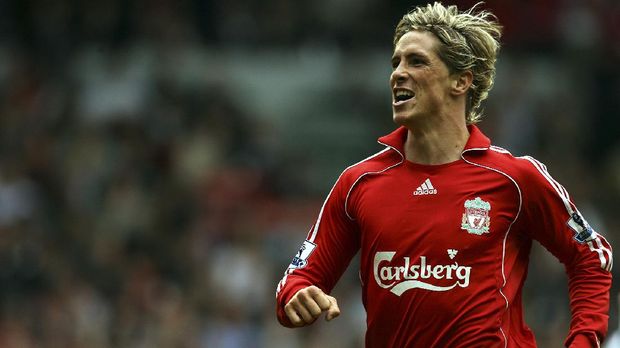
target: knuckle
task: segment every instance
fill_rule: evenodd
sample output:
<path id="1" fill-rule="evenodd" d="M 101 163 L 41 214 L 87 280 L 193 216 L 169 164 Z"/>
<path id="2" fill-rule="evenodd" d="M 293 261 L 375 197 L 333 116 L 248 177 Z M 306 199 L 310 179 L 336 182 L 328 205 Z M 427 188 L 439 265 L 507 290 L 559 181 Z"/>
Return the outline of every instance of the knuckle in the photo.
<path id="1" fill-rule="evenodd" d="M 306 294 L 307 290 L 307 288 L 303 288 L 303 289 L 298 290 L 293 297 L 293 298 L 297 298 L 301 296 L 304 296 Z"/>
<path id="2" fill-rule="evenodd" d="M 297 292 L 298 293 L 294 296 L 300 298 L 304 298 L 308 296 L 308 287 Z"/>
<path id="3" fill-rule="evenodd" d="M 307 293 L 303 295 L 305 296 L 300 297 L 300 300 L 303 304 L 308 305 L 309 305 L 314 302 L 314 297 Z"/>
<path id="4" fill-rule="evenodd" d="M 325 299 L 320 299 L 322 300 L 318 302 L 321 309 L 325 310 L 331 307 L 331 302 L 327 299 L 323 298 Z"/>
<path id="5" fill-rule="evenodd" d="M 300 291 L 296 293 L 291 299 L 289 303 L 294 301 L 298 299 L 300 296 L 301 291 Z"/>
<path id="6" fill-rule="evenodd" d="M 299 305 L 307 303 L 307 296 L 303 294 L 298 294 L 296 301 Z"/>
<path id="7" fill-rule="evenodd" d="M 314 295 L 320 292 L 320 289 L 318 287 L 314 286 L 311 286 L 307 288 L 306 289 L 309 295 L 310 294 Z"/>

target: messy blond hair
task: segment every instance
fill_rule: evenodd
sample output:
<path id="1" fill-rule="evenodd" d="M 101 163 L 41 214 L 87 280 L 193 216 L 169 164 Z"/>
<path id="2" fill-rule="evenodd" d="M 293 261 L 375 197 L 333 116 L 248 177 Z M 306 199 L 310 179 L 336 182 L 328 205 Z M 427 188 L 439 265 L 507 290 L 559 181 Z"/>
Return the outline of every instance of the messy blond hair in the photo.
<path id="1" fill-rule="evenodd" d="M 495 74 L 495 63 L 500 47 L 501 27 L 492 13 L 485 11 L 474 11 L 479 4 L 466 11 L 460 13 L 455 5 L 446 7 L 438 2 L 424 6 L 417 7 L 403 16 L 396 28 L 394 38 L 394 46 L 405 33 L 412 31 L 428 31 L 435 35 L 441 43 L 437 53 L 440 58 L 447 66 L 451 74 L 470 70 L 473 76 L 473 80 L 467 96 L 466 113 L 466 120 L 469 125 L 479 122 L 482 116 L 481 102 L 487 98 L 489 91 L 492 87 Z"/>

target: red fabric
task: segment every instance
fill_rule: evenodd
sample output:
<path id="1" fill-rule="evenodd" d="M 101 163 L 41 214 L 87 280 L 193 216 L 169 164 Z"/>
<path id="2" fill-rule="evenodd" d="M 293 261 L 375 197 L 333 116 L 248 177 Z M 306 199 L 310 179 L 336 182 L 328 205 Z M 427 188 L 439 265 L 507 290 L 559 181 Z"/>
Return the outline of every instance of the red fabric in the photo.
<path id="1" fill-rule="evenodd" d="M 600 345 L 596 338 L 592 334 L 588 335 L 583 334 L 579 334 L 574 337 L 574 338 L 568 347 L 571 348 L 600 348 Z"/>
<path id="2" fill-rule="evenodd" d="M 382 152 L 346 169 L 331 190 L 304 245 L 278 286 L 277 293 L 277 314 L 281 324 L 290 325 L 282 308 L 299 289 L 314 284 L 329 293 L 357 251 L 361 253 L 360 273 L 367 318 L 366 347 L 536 347 L 534 336 L 524 322 L 521 303 L 521 289 L 526 277 L 532 240 L 538 240 L 567 267 L 572 320 L 566 343 L 582 342 L 580 333 L 601 339 L 606 335 L 609 303 L 611 248 L 605 239 L 588 227 L 563 188 L 550 177 L 543 165 L 530 158 L 516 158 L 503 149 L 490 146 L 490 141 L 475 127 L 471 125 L 469 139 L 461 160 L 441 165 L 420 165 L 404 160 L 402 153 L 407 130 L 402 127 L 379 141 L 387 147 Z M 576 231 L 582 232 L 583 242 L 575 240 Z"/>

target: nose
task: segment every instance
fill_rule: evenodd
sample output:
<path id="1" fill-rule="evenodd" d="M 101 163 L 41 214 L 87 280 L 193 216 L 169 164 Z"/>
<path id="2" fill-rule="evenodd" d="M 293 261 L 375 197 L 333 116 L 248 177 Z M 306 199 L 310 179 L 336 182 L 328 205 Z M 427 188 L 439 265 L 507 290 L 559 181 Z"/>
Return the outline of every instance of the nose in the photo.
<path id="1" fill-rule="evenodd" d="M 404 82 L 406 78 L 406 72 L 404 68 L 403 69 L 402 64 L 399 64 L 392 72 L 390 76 L 390 81 L 392 85 L 397 82 Z"/>

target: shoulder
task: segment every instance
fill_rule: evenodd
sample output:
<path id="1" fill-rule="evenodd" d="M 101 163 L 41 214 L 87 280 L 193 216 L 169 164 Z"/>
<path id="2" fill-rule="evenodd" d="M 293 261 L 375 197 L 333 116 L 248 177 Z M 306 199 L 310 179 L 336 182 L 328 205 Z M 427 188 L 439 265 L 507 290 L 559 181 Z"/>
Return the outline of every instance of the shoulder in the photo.
<path id="1" fill-rule="evenodd" d="M 332 188 L 326 201 L 330 201 L 330 196 L 334 202 L 339 202 L 343 204 L 344 210 L 349 218 L 353 219 L 347 211 L 347 203 L 353 190 L 361 179 L 367 175 L 375 175 L 383 173 L 394 167 L 398 166 L 403 160 L 402 156 L 396 151 L 389 147 L 387 147 L 382 150 L 346 168 L 341 174 Z"/>
<path id="2" fill-rule="evenodd" d="M 484 157 L 484 161 L 493 167 L 504 172 L 506 175 L 510 176 L 523 191 L 535 191 L 544 188 L 552 188 L 555 192 L 557 187 L 561 187 L 550 174 L 545 164 L 533 157 L 528 155 L 522 156 L 516 156 L 507 150 L 497 146 L 490 146 Z"/>
<path id="3" fill-rule="evenodd" d="M 511 176 L 522 181 L 526 181 L 534 179 L 544 179 L 544 175 L 548 174 L 547 168 L 544 164 L 533 157 L 529 156 L 516 156 L 504 148 L 492 145 L 488 149 L 484 157 L 484 162 L 504 171 Z"/>
<path id="4" fill-rule="evenodd" d="M 402 156 L 397 152 L 389 147 L 386 147 L 380 151 L 346 168 L 343 172 L 339 181 L 352 184 L 361 177 L 368 174 L 376 174 L 384 172 L 402 163 Z"/>

